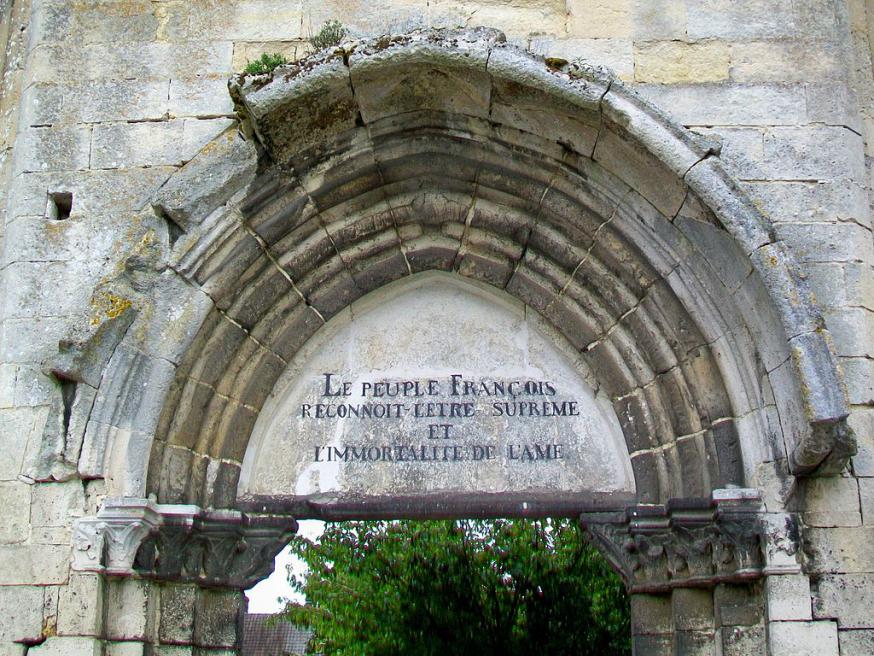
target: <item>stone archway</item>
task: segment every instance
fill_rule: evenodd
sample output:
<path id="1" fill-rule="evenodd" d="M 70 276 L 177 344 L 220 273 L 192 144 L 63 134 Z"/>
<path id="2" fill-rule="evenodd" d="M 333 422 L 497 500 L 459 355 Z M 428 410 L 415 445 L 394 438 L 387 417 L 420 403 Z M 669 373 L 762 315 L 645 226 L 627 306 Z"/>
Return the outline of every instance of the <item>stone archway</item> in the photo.
<path id="1" fill-rule="evenodd" d="M 539 314 L 578 351 L 619 417 L 635 478 L 636 504 L 584 520 L 632 585 L 640 653 L 700 652 L 718 630 L 764 645 L 761 585 L 744 583 L 769 575 L 799 574 L 792 520 L 782 507 L 763 506 L 759 490 L 794 476 L 839 471 L 853 450 L 842 384 L 822 321 L 794 264 L 764 219 L 718 164 L 718 147 L 686 132 L 600 69 L 537 57 L 505 44 L 499 32 L 475 30 L 462 32 L 424 32 L 345 45 L 264 76 L 231 81 L 242 126 L 219 137 L 169 180 L 153 201 L 167 232 L 112 283 L 124 299 L 88 341 L 71 345 L 53 368 L 66 387 L 64 431 L 77 421 L 77 401 L 88 402 L 79 469 L 108 479 L 113 497 L 98 515 L 78 522 L 76 549 L 78 568 L 169 582 L 160 599 L 182 596 L 205 617 L 234 615 L 234 602 L 210 601 L 215 586 L 240 589 L 264 574 L 265 564 L 294 528 L 294 519 L 241 512 L 236 501 L 240 470 L 257 416 L 288 363 L 313 334 L 357 299 L 393 281 L 427 270 L 445 271 L 499 288 Z M 194 625 L 172 640 L 217 649 L 233 645 L 233 636 L 209 639 Z M 36 472 L 65 465 L 64 441 L 48 439 Z"/>

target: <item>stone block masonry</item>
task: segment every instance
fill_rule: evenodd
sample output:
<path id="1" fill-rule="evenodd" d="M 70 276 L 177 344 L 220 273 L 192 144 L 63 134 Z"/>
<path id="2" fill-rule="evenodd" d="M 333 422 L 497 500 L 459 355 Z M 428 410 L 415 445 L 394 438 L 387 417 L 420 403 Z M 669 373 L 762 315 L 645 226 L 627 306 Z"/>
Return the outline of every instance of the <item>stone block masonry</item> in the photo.
<path id="1" fill-rule="evenodd" d="M 717 142 L 720 159 L 774 228 L 766 238 L 787 248 L 822 308 L 846 386 L 859 451 L 837 476 L 805 479 L 790 476 L 785 447 L 772 435 L 803 424 L 777 414 L 773 390 L 756 400 L 731 397 L 733 406 L 760 404 L 763 414 L 748 412 L 736 422 L 775 446 L 747 452 L 733 467 L 743 486 L 758 489 L 786 539 L 765 566 L 762 584 L 634 595 L 634 640 L 640 653 L 713 653 L 734 654 L 874 654 L 874 627 L 865 611 L 874 605 L 874 252 L 869 192 L 874 141 L 874 82 L 871 71 L 874 7 L 860 0 L 484 0 L 294 1 L 0 0 L 0 618 L 0 655 L 233 654 L 240 593 L 201 588 L 201 582 L 121 579 L 70 569 L 74 520 L 95 515 L 109 490 L 143 498 L 154 432 L 134 430 L 132 418 L 113 416 L 97 388 L 110 357 L 169 382 L 196 336 L 183 330 L 187 316 L 212 317 L 221 345 L 247 344 L 253 360 L 278 368 L 299 345 L 267 355 L 261 347 L 278 329 L 247 325 L 262 310 L 245 297 L 214 300 L 207 295 L 228 276 L 259 278 L 245 257 L 264 258 L 277 279 L 261 284 L 295 292 L 273 323 L 305 341 L 347 295 L 377 279 L 374 269 L 355 270 L 334 289 L 320 286 L 328 271 L 360 256 L 352 247 L 331 258 L 311 248 L 318 237 L 352 240 L 348 207 L 324 226 L 305 210 L 285 243 L 291 262 L 270 262 L 262 246 L 287 227 L 280 209 L 269 222 L 234 232 L 211 215 L 256 174 L 249 151 L 241 154 L 242 167 L 210 171 L 227 186 L 214 194 L 198 171 L 184 198 L 168 199 L 170 177 L 237 127 L 227 78 L 263 52 L 281 52 L 293 59 L 309 51 L 308 39 L 327 19 L 339 19 L 355 38 L 427 27 L 490 26 L 504 31 L 509 41 L 545 55 L 611 67 L 621 81 L 686 127 Z M 558 270 L 536 259 L 538 244 L 571 244 L 582 253 L 559 288 L 580 300 L 574 337 L 593 363 L 611 362 L 604 351 L 631 352 L 625 327 L 643 316 L 672 314 L 662 286 L 644 287 L 651 272 L 636 264 L 634 283 L 650 291 L 626 306 L 627 321 L 602 342 L 585 339 L 601 302 L 578 291 L 579 278 L 605 278 L 584 254 L 600 257 L 622 217 L 613 218 L 590 243 L 554 236 L 556 178 L 547 170 L 543 186 L 528 190 L 543 209 L 536 222 L 519 222 L 499 191 L 466 205 L 444 195 L 445 213 L 462 217 L 428 226 L 400 220 L 402 207 L 387 208 L 384 227 L 394 248 L 381 270 L 385 279 L 458 254 L 471 278 L 509 280 L 537 306 Z M 693 357 L 666 365 L 610 373 L 641 386 L 622 400 L 623 421 L 646 425 L 633 460 L 641 480 L 680 480 L 683 463 L 713 460 L 737 438 L 723 416 L 689 418 L 675 436 L 672 423 L 702 390 L 660 384 L 681 369 L 725 370 L 725 343 L 748 338 L 730 325 L 704 340 L 697 315 L 670 337 L 672 344 L 713 343 L 716 358 Z M 534 143 L 531 131 L 549 135 L 555 162 L 574 167 L 584 145 L 620 178 L 635 150 L 612 162 L 614 133 L 577 111 L 559 125 L 535 124 L 541 97 L 511 100 L 511 86 L 496 94 L 467 80 L 468 101 L 484 113 L 496 108 L 509 125 L 500 138 L 520 152 Z M 239 462 L 195 456 L 197 434 L 242 431 L 255 420 L 250 402 L 272 391 L 225 381 L 209 410 L 210 427 L 181 426 L 193 443 L 164 461 L 194 463 L 160 473 L 179 488 L 229 488 L 214 498 L 234 504 Z M 673 219 L 659 227 L 660 240 L 721 232 L 662 166 L 629 183 Z M 235 260 L 240 270 L 197 270 L 185 279 L 166 265 L 171 246 L 187 247 L 195 231 L 229 232 L 212 242 L 216 262 Z M 733 299 L 762 299 L 745 268 L 730 268 L 720 248 L 708 259 L 736 282 Z M 172 318 L 166 331 L 139 335 L 148 353 L 116 345 L 151 312 Z M 787 353 L 775 349 L 757 354 L 760 377 L 785 378 Z M 200 386 L 186 389 L 184 403 L 194 407 L 221 383 L 207 371 L 187 372 Z M 481 236 L 478 221 L 534 236 L 522 247 Z M 120 444 L 142 444 L 136 459 L 99 446 L 106 434 Z M 178 291 L 179 305 L 150 305 L 156 284 Z M 77 370 L 76 349 L 97 342 L 103 350 L 86 355 L 96 373 Z M 368 99 L 374 113 L 392 107 L 390 83 Z M 479 163 L 468 182 L 485 190 L 493 166 Z M 302 208 L 321 183 L 322 170 L 303 182 Z M 574 314 L 562 301 L 538 306 L 550 316 Z M 35 471 L 48 435 L 55 460 Z M 117 395 L 143 382 L 133 377 L 112 382 Z M 232 394 L 245 397 L 238 415 L 225 410 Z M 163 217 L 151 207 L 156 198 L 179 212 Z M 719 472 L 694 487 L 707 497 Z M 639 410 L 640 398 L 664 410 L 656 415 Z M 288 271 L 314 270 L 299 286 Z M 700 407 L 721 408 L 718 390 Z M 639 118 L 628 106 L 610 120 Z M 142 320 L 115 321 L 129 307 Z M 461 169 L 460 159 L 448 159 L 447 175 Z M 70 366 L 59 370 L 59 343 Z M 297 183 L 290 177 L 269 182 L 277 187 Z M 474 118 L 458 129 L 480 130 Z M 229 147 L 252 148 L 252 139 Z"/>

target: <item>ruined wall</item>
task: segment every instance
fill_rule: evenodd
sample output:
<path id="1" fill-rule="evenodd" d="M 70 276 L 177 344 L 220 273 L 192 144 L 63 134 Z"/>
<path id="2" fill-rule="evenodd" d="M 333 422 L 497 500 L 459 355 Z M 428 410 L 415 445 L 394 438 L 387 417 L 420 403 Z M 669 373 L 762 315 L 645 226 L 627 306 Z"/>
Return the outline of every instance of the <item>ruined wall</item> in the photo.
<path id="1" fill-rule="evenodd" d="M 384 3 L 283 1 L 0 1 L 0 215 L 2 222 L 2 308 L 0 311 L 0 654 L 101 654 L 99 637 L 127 643 L 108 648 L 108 654 L 142 654 L 144 642 L 157 632 L 183 644 L 186 641 L 217 650 L 234 643 L 218 620 L 234 615 L 227 601 L 207 593 L 168 589 L 160 597 L 185 597 L 183 606 L 201 623 L 174 639 L 173 614 L 162 617 L 148 583 L 126 583 L 102 590 L 96 575 L 70 574 L 71 526 L 74 517 L 93 514 L 108 490 L 101 477 L 85 480 L 76 471 L 88 409 L 69 408 L 65 413 L 64 381 L 49 373 L 60 343 L 90 337 L 107 316 L 119 316 L 130 300 L 113 285 L 126 261 L 166 239 L 166 225 L 147 205 L 163 182 L 234 120 L 226 79 L 264 51 L 286 53 L 291 58 L 307 52 L 307 40 L 327 19 L 340 19 L 353 36 L 405 31 L 418 26 L 491 25 L 532 51 L 575 60 L 577 57 L 612 68 L 625 81 L 680 123 L 712 138 L 721 139 L 722 159 L 772 222 L 777 236 L 787 243 L 810 280 L 834 338 L 853 410 L 850 420 L 858 437 L 859 453 L 841 476 L 800 481 L 773 492 L 779 472 L 762 462 L 756 479 L 747 482 L 773 493 L 765 500 L 771 507 L 798 511 L 806 527 L 804 552 L 798 555 L 813 576 L 785 576 L 765 587 L 772 654 L 874 654 L 874 279 L 869 188 L 874 153 L 874 83 L 871 71 L 874 6 L 861 0 L 518 0 L 508 3 L 398 0 Z M 49 424 L 61 421 L 66 460 L 53 469 L 35 471 L 33 464 Z M 144 619 L 127 623 L 113 612 L 123 602 L 148 606 Z M 688 609 L 706 607 L 699 595 L 688 595 Z M 66 194 L 73 195 L 69 218 L 63 218 Z M 81 388 L 80 406 L 93 401 Z M 192 653 L 181 646 L 165 653 Z"/>

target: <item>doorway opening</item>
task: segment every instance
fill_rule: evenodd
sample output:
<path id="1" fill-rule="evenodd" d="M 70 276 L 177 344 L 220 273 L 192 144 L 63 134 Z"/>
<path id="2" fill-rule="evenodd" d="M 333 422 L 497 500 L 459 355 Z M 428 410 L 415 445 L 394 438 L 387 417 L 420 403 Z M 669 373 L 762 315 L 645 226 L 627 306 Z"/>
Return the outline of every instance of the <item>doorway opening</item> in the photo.
<path id="1" fill-rule="evenodd" d="M 278 558 L 273 576 L 249 591 L 249 618 L 269 608 L 274 615 L 258 615 L 260 623 L 274 627 L 278 642 L 282 636 L 307 636 L 308 653 L 411 654 L 529 654 L 537 650 L 559 655 L 631 654 L 630 605 L 623 582 L 597 548 L 589 543 L 579 522 L 569 518 L 534 519 L 351 521 L 322 524 L 304 521 L 298 534 Z M 247 640 L 245 626 L 258 633 L 256 620 L 250 619 L 244 625 L 242 656 L 260 656 L 252 640 Z M 288 595 L 285 599 L 268 598 L 277 593 Z"/>

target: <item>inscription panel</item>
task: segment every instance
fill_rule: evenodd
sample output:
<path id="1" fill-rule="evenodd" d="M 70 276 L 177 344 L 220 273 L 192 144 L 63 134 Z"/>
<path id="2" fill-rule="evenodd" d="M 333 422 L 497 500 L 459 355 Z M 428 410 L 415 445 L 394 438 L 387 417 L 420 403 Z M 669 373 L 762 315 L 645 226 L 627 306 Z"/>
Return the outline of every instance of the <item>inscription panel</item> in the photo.
<path id="1" fill-rule="evenodd" d="M 290 365 L 259 418 L 245 460 L 240 485 L 240 500 L 245 507 L 289 510 L 300 516 L 334 517 L 519 514 L 573 511 L 633 497 L 634 488 L 630 463 L 619 425 L 609 401 L 595 392 L 577 355 L 523 306 L 447 275 L 429 274 L 381 291 L 326 325 Z"/>

